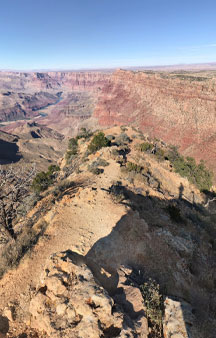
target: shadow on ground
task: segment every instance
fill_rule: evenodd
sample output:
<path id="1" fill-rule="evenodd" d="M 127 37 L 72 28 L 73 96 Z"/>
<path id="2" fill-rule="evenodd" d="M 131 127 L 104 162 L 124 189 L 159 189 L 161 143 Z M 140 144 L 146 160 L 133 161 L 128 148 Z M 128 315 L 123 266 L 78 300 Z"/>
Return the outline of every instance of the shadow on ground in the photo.
<path id="1" fill-rule="evenodd" d="M 128 207 L 128 212 L 117 223 L 108 236 L 100 239 L 94 244 L 85 257 L 87 263 L 93 272 L 95 276 L 112 297 L 122 291 L 118 289 L 119 278 L 118 270 L 121 265 L 132 267 L 134 271 L 138 271 L 139 278 L 133 282 L 140 286 L 151 277 L 159 283 L 162 294 L 180 300 L 183 304 L 187 303 L 191 305 L 191 315 L 194 319 L 193 323 L 188 321 L 188 315 L 185 311 L 185 306 L 182 305 L 182 311 L 185 321 L 188 337 L 197 337 L 216 337 L 216 328 L 214 318 L 216 311 L 216 246 L 215 240 L 216 236 L 215 217 L 216 211 L 211 213 L 202 205 L 184 200 L 184 188 L 182 184 L 179 188 L 179 195 L 177 199 L 166 200 L 134 192 L 120 185 L 111 187 L 107 192 L 120 203 Z M 136 315 L 131 308 L 132 304 L 127 304 L 131 314 Z"/>
<path id="2" fill-rule="evenodd" d="M 19 161 L 22 157 L 20 153 L 19 152 L 19 148 L 16 143 L 8 142 L 0 139 L 0 164 L 6 164 L 15 163 Z"/>

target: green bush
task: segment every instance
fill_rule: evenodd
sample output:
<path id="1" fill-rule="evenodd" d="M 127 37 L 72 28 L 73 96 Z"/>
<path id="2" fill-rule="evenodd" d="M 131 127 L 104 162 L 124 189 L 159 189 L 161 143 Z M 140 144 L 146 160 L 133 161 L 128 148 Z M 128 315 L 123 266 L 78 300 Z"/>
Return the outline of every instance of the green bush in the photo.
<path id="1" fill-rule="evenodd" d="M 48 173 L 52 174 L 56 172 L 60 171 L 60 167 L 57 165 L 50 165 L 48 168 Z"/>
<path id="2" fill-rule="evenodd" d="M 51 185 L 53 181 L 50 174 L 47 172 L 41 172 L 36 175 L 37 176 L 33 179 L 32 186 L 33 190 L 38 193 L 39 193 L 45 190 Z"/>
<path id="3" fill-rule="evenodd" d="M 88 147 L 88 151 L 89 149 L 90 153 L 94 153 L 95 152 L 103 147 L 107 147 L 110 146 L 110 141 L 106 138 L 104 133 L 102 132 L 100 132 L 94 136 Z"/>
<path id="4" fill-rule="evenodd" d="M 136 164 L 137 163 L 127 162 L 126 167 L 127 171 L 130 172 L 141 173 L 143 169 L 143 167 Z"/>
<path id="5" fill-rule="evenodd" d="M 175 170 L 175 172 L 179 173 L 182 177 L 187 177 L 189 181 L 190 182 L 196 185 L 200 191 L 204 191 L 210 189 L 212 185 L 213 174 L 205 167 L 204 162 L 205 161 L 199 161 L 201 162 L 197 165 L 194 158 L 190 157 L 185 158 L 181 155 L 180 155 L 175 147 L 171 147 L 173 148 L 168 152 L 167 157 L 173 166 Z"/>
<path id="6" fill-rule="evenodd" d="M 71 138 L 70 140 L 69 138 L 68 148 L 70 149 L 74 147 L 74 146 L 77 147 L 78 145 L 78 140 L 75 138 Z"/>
<path id="7" fill-rule="evenodd" d="M 153 144 L 148 142 L 143 142 L 145 143 L 140 144 L 140 151 L 145 152 L 151 152 L 154 147 L 154 146 Z"/>
<path id="8" fill-rule="evenodd" d="M 52 165 L 48 167 L 48 171 L 46 172 L 43 171 L 37 174 L 33 180 L 32 184 L 32 188 L 34 192 L 39 193 L 46 190 L 53 182 L 55 178 L 55 173 L 60 170 L 59 166 L 53 165 Z"/>
<path id="9" fill-rule="evenodd" d="M 146 307 L 146 313 L 149 324 L 151 328 L 151 337 L 156 337 L 158 338 L 163 337 L 163 327 L 162 323 L 163 315 L 163 298 L 161 294 L 160 293 L 160 288 L 156 281 L 152 279 L 150 279 L 142 285 L 141 284 L 140 288 L 144 303 Z"/>
<path id="10" fill-rule="evenodd" d="M 71 155 L 76 155 L 78 152 L 78 142 L 77 138 L 71 138 L 69 141 L 68 145 L 68 149 L 70 149 L 66 152 L 69 154 L 66 155 L 68 160 Z"/>
<path id="11" fill-rule="evenodd" d="M 90 138 L 93 134 L 90 130 L 88 130 L 85 128 L 81 128 L 79 133 L 78 134 L 76 138 L 77 140 L 82 138 L 86 139 Z"/>

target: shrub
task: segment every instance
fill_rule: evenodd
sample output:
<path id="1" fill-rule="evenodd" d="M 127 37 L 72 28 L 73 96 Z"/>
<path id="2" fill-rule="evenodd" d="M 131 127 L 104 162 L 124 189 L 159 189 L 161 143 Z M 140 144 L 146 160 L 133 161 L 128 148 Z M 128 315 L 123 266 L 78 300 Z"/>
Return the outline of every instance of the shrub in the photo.
<path id="1" fill-rule="evenodd" d="M 39 193 L 45 190 L 51 185 L 52 181 L 50 174 L 49 174 L 45 172 L 41 172 L 37 174 L 32 183 L 32 187 L 35 192 Z"/>
<path id="2" fill-rule="evenodd" d="M 115 143 L 116 145 L 121 146 L 127 145 L 127 144 L 131 142 L 131 140 L 127 134 L 126 133 L 122 133 L 116 138 Z"/>
<path id="3" fill-rule="evenodd" d="M 127 162 L 126 167 L 127 171 L 130 172 L 141 173 L 143 168 L 143 167 L 136 164 L 137 163 Z"/>
<path id="4" fill-rule="evenodd" d="M 107 135 L 106 138 L 110 141 L 114 140 L 115 138 L 115 136 L 111 135 Z"/>
<path id="5" fill-rule="evenodd" d="M 122 185 L 121 181 L 118 181 L 113 184 L 112 185 L 109 189 L 109 193 L 110 193 L 113 200 L 114 201 L 117 203 L 119 203 L 126 199 L 128 197 L 125 191 L 125 189 Z"/>
<path id="6" fill-rule="evenodd" d="M 69 140 L 68 147 L 69 151 L 67 152 L 68 154 L 67 156 L 68 158 L 72 155 L 76 155 L 78 151 L 78 140 L 76 138 L 72 138 Z"/>
<path id="7" fill-rule="evenodd" d="M 159 148 L 157 148 L 155 154 L 155 155 L 159 161 L 161 161 L 165 159 L 165 151 L 163 149 Z"/>
<path id="8" fill-rule="evenodd" d="M 75 153 L 74 155 L 74 151 L 67 151 L 65 155 L 65 159 L 67 164 L 69 164 L 69 162 L 70 162 L 75 158 L 77 157 Z"/>
<path id="9" fill-rule="evenodd" d="M 82 138 L 86 139 L 90 138 L 93 134 L 90 130 L 88 130 L 85 128 L 81 128 L 79 133 L 78 134 L 76 138 L 77 140 Z"/>
<path id="10" fill-rule="evenodd" d="M 93 167 L 89 166 L 88 169 L 92 174 L 97 175 L 98 175 L 104 172 L 104 170 L 96 167 Z"/>
<path id="11" fill-rule="evenodd" d="M 151 337 L 159 338 L 164 336 L 162 332 L 163 328 L 162 324 L 163 314 L 163 298 L 161 294 L 160 293 L 159 285 L 154 280 L 150 279 L 142 285 L 140 287 L 141 292 L 146 308 L 146 314 L 148 319 L 149 325 L 150 328 L 151 326 Z"/>
<path id="12" fill-rule="evenodd" d="M 194 158 L 190 157 L 186 157 L 186 159 L 181 155 L 178 152 L 176 147 L 172 147 L 170 151 L 168 152 L 167 157 L 173 166 L 175 170 L 175 172 L 179 173 L 182 177 L 187 177 L 189 181 L 190 182 L 196 185 L 200 191 L 204 191 L 210 189 L 212 185 L 213 174 L 206 168 L 203 161 L 202 161 L 197 165 Z"/>
<path id="13" fill-rule="evenodd" d="M 60 171 L 60 167 L 57 165 L 50 165 L 48 168 L 48 173 L 50 174 L 54 174 L 56 172 Z"/>
<path id="14" fill-rule="evenodd" d="M 78 145 L 78 140 L 75 138 L 71 138 L 70 140 L 69 138 L 68 148 L 70 149 L 74 147 L 74 146 L 77 147 Z"/>
<path id="15" fill-rule="evenodd" d="M 98 158 L 95 162 L 97 166 L 101 167 L 99 166 L 105 167 L 109 165 L 109 164 L 110 163 L 105 160 L 101 158 Z"/>
<path id="16" fill-rule="evenodd" d="M 59 167 L 55 165 L 52 165 L 48 167 L 48 171 L 46 172 L 43 171 L 37 174 L 33 180 L 32 184 L 32 188 L 34 192 L 39 193 L 46 190 L 53 182 L 55 178 L 55 173 L 61 169 Z"/>
<path id="17" fill-rule="evenodd" d="M 154 146 L 153 144 L 148 142 L 143 142 L 145 143 L 140 144 L 140 151 L 145 152 L 151 152 L 154 147 Z"/>
<path id="18" fill-rule="evenodd" d="M 105 166 L 109 165 L 109 163 L 102 159 L 99 159 L 93 162 L 88 166 L 88 170 L 92 173 L 96 175 L 100 175 L 99 174 L 103 173 L 104 170 L 97 167 L 100 166 Z"/>
<path id="19" fill-rule="evenodd" d="M 103 147 L 107 147 L 110 146 L 110 142 L 105 136 L 103 132 L 100 132 L 94 136 L 88 147 L 88 151 L 89 149 L 90 153 L 94 153 L 95 152 Z"/>

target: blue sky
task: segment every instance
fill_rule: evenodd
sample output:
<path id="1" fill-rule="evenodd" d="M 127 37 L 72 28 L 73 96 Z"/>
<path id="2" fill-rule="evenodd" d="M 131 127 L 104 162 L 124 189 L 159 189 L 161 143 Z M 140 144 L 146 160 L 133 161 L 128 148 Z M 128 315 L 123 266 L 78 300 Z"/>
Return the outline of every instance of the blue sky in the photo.
<path id="1" fill-rule="evenodd" d="M 20 69 L 24 70 L 39 69 L 69 69 L 115 67 L 161 65 L 171 64 L 211 62 L 216 61 L 216 1 L 206 0 L 146 0 L 48 0 L 0 0 L 0 69 Z"/>

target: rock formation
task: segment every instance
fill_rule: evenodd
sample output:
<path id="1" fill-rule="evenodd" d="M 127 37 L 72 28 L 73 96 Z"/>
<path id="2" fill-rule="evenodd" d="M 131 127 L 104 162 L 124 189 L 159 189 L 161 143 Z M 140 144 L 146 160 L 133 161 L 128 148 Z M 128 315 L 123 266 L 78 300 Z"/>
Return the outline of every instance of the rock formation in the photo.
<path id="1" fill-rule="evenodd" d="M 215 151 L 216 141 L 215 135 L 216 129 L 215 110 L 216 112 L 216 89 L 215 85 L 216 81 L 215 77 L 205 77 L 198 74 L 192 75 L 183 73 L 175 75 L 165 73 L 145 72 L 137 72 L 118 70 L 112 76 L 111 80 L 104 86 L 97 106 L 95 110 L 94 115 L 102 126 L 123 125 L 133 125 L 138 127 L 145 133 L 153 137 L 159 138 L 171 144 L 177 145 L 184 154 L 193 156 L 198 160 L 202 159 L 206 161 L 212 169 L 215 169 L 215 163 L 216 155 Z"/>

